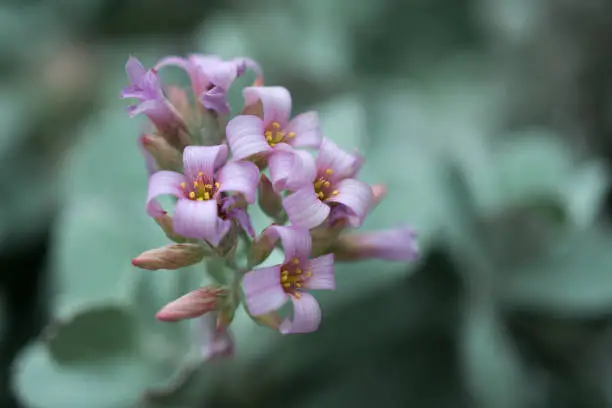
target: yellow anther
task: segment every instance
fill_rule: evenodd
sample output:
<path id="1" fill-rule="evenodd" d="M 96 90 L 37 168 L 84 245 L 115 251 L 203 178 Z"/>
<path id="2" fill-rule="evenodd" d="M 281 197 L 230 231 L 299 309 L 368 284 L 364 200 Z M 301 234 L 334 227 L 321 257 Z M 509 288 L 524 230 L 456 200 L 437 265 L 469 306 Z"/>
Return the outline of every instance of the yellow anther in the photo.
<path id="1" fill-rule="evenodd" d="M 330 186 L 330 182 L 328 181 L 326 181 L 323 183 L 326 188 L 329 188 Z"/>
<path id="2" fill-rule="evenodd" d="M 285 276 L 289 274 L 288 270 L 283 270 L 280 272 L 282 273 L 280 274 Z"/>
<path id="3" fill-rule="evenodd" d="M 295 273 L 299 275 L 300 274 L 302 274 L 302 270 L 300 268 L 296 268 Z"/>
<path id="4" fill-rule="evenodd" d="M 312 272 L 311 271 L 307 271 L 306 273 L 306 277 L 311 277 L 312 276 Z"/>
<path id="5" fill-rule="evenodd" d="M 213 185 L 211 184 L 205 184 L 204 187 L 208 189 L 212 189 Z"/>
<path id="6" fill-rule="evenodd" d="M 294 138 L 295 136 L 295 132 L 290 132 L 288 135 L 289 138 Z"/>
<path id="7" fill-rule="evenodd" d="M 328 176 L 329 175 L 333 174 L 333 173 L 332 169 L 326 169 L 325 172 Z"/>
<path id="8" fill-rule="evenodd" d="M 199 181 L 194 181 L 193 184 L 194 188 L 197 188 L 199 183 L 197 182 Z"/>
<path id="9" fill-rule="evenodd" d="M 292 260 L 293 264 L 298 265 L 300 262 L 298 258 L 293 258 Z"/>
<path id="10" fill-rule="evenodd" d="M 219 182 L 215 182 L 215 186 L 217 189 L 220 188 L 220 183 Z"/>
<path id="11" fill-rule="evenodd" d="M 195 197 L 195 192 L 190 192 L 189 194 L 189 198 L 194 199 Z"/>
<path id="12" fill-rule="evenodd" d="M 205 199 L 201 197 L 199 197 L 198 196 L 197 201 L 202 201 Z"/>
<path id="13" fill-rule="evenodd" d="M 296 287 L 299 288 L 303 287 L 302 286 L 302 284 L 300 283 L 296 283 Z"/>
<path id="14" fill-rule="evenodd" d="M 301 294 L 297 292 L 293 294 L 295 295 L 294 296 L 298 299 L 300 299 L 301 295 Z"/>
<path id="15" fill-rule="evenodd" d="M 332 195 L 338 195 L 338 190 L 334 190 L 332 193 Z"/>
<path id="16" fill-rule="evenodd" d="M 272 126 L 277 129 L 280 128 L 280 124 L 278 122 L 274 122 L 273 121 Z"/>
<path id="17" fill-rule="evenodd" d="M 203 172 L 198 172 L 198 177 L 203 177 Z"/>
<path id="18" fill-rule="evenodd" d="M 285 282 L 284 284 L 283 282 L 283 287 L 288 288 L 292 285 L 291 284 L 290 282 Z"/>
<path id="19" fill-rule="evenodd" d="M 210 194 L 208 192 L 204 192 L 204 200 L 209 200 L 210 198 Z"/>
<path id="20" fill-rule="evenodd" d="M 185 182 L 181 182 L 180 185 L 181 189 L 185 189 L 186 188 L 186 184 Z"/>
<path id="21" fill-rule="evenodd" d="M 281 281 L 284 282 L 285 282 L 289 279 L 287 275 L 283 275 L 281 278 Z"/>

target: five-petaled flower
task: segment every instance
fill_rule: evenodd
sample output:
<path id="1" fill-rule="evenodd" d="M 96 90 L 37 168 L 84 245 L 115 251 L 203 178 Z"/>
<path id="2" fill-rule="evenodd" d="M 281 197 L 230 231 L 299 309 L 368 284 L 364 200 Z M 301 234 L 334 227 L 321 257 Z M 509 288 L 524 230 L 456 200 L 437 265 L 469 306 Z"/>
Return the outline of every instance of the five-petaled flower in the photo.
<path id="1" fill-rule="evenodd" d="M 240 161 L 227 162 L 228 151 L 225 145 L 216 146 L 187 146 L 183 154 L 184 174 L 171 171 L 159 171 L 150 176 L 147 203 L 147 210 L 151 216 L 156 216 L 156 197 L 163 195 L 172 195 L 178 198 L 174 212 L 173 223 L 174 231 L 178 234 L 189 238 L 204 239 L 215 247 L 229 230 L 231 221 L 224 211 L 224 201 L 230 198 L 226 193 L 233 192 L 241 194 L 248 203 L 253 203 L 259 177 L 259 172 L 256 166 L 250 162 Z"/>
<path id="2" fill-rule="evenodd" d="M 316 160 L 297 152 L 293 152 L 293 160 L 284 159 L 289 153 L 285 151 L 273 154 L 269 162 L 273 185 L 284 187 L 295 192 L 284 198 L 283 205 L 290 221 L 294 225 L 310 229 L 316 227 L 329 218 L 332 222 L 339 219 L 345 219 L 350 227 L 357 228 L 361 225 L 373 201 L 374 196 L 371 187 L 365 183 L 354 178 L 362 165 L 363 161 L 361 156 L 345 152 L 329 139 L 325 138 L 321 144 Z"/>
<path id="3" fill-rule="evenodd" d="M 288 89 L 282 87 L 248 87 L 243 90 L 246 108 L 258 110 L 257 115 L 238 115 L 229 122 L 226 129 L 226 134 L 234 159 L 239 160 L 249 158 L 260 155 L 267 156 L 279 146 L 305 147 L 316 148 L 320 145 L 322 137 L 317 113 L 313 111 L 298 115 L 290 121 L 292 102 Z"/>
<path id="4" fill-rule="evenodd" d="M 177 66 L 185 70 L 189 75 L 195 96 L 203 108 L 223 114 L 229 113 L 230 109 L 227 100 L 227 93 L 234 80 L 242 75 L 248 67 L 252 68 L 258 75 L 256 83 L 260 83 L 262 80 L 261 71 L 258 65 L 253 61 L 247 58 L 238 58 L 230 60 L 224 60 L 218 56 L 212 55 L 191 54 L 185 58 L 174 56 L 170 56 L 163 59 L 158 62 L 155 67 L 157 69 L 167 66 Z"/>
<path id="5" fill-rule="evenodd" d="M 145 114 L 170 143 L 176 147 L 180 147 L 181 139 L 181 132 L 185 132 L 186 126 L 184 120 L 176 109 L 166 97 L 162 89 L 156 70 L 146 70 L 139 60 L 134 57 L 130 57 L 126 65 L 126 73 L 131 84 L 121 91 L 121 98 L 131 98 L 138 99 L 140 103 L 128 107 L 128 112 L 131 117 L 141 114 Z"/>
<path id="6" fill-rule="evenodd" d="M 311 238 L 308 230 L 294 227 L 271 226 L 266 229 L 265 234 L 272 243 L 280 239 L 285 255 L 285 259 L 282 265 L 256 269 L 247 273 L 243 279 L 243 288 L 245 295 L 245 302 L 250 313 L 255 316 L 266 314 L 281 308 L 290 298 L 293 304 L 293 319 L 285 319 L 279 329 L 282 334 L 295 333 L 305 333 L 317 330 L 321 319 L 320 307 L 315 298 L 305 291 L 314 289 L 331 290 L 335 289 L 333 254 L 327 254 L 314 259 L 309 259 L 311 248 Z"/>

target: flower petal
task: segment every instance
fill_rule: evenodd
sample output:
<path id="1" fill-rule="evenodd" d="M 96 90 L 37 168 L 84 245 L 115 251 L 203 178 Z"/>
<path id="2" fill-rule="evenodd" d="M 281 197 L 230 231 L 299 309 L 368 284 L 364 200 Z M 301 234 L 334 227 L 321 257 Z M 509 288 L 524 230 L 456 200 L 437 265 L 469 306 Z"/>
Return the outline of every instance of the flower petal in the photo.
<path id="1" fill-rule="evenodd" d="M 258 86 L 256 87 L 248 87 L 244 88 L 243 93 L 245 100 L 245 105 L 249 106 L 261 101 L 263 109 L 263 119 L 265 124 L 275 121 L 280 123 L 281 128 L 287 127 L 291 111 L 292 103 L 291 97 L 289 92 L 286 88 L 278 86 L 270 87 Z"/>
<path id="2" fill-rule="evenodd" d="M 405 227 L 396 228 L 379 231 L 372 231 L 345 235 L 341 237 L 337 244 L 337 252 L 341 255 L 343 260 L 357 260 L 371 258 L 402 262 L 411 261 L 418 258 L 419 250 L 415 232 L 411 228 Z"/>
<path id="3" fill-rule="evenodd" d="M 186 177 L 191 180 L 195 179 L 198 175 L 199 172 L 202 172 L 205 178 L 212 181 L 215 170 L 223 164 L 227 159 L 228 153 L 226 145 L 218 145 L 216 146 L 188 146 L 184 149 L 183 158 L 185 173 Z"/>
<path id="4" fill-rule="evenodd" d="M 355 154 L 351 154 L 339 148 L 334 142 L 327 138 L 323 138 L 316 161 L 316 166 L 319 171 L 323 171 L 330 168 L 333 172 L 330 178 L 330 181 L 337 181 L 345 178 L 354 177 L 360 169 L 364 159 L 359 155 Z"/>
<path id="5" fill-rule="evenodd" d="M 270 171 L 270 176 L 274 190 L 278 192 L 282 191 L 286 189 L 295 190 L 299 189 L 308 185 L 312 185 L 316 177 L 316 173 L 315 162 L 312 156 L 307 152 L 289 148 L 287 149 L 275 149 L 268 159 L 268 163 Z"/>
<path id="6" fill-rule="evenodd" d="M 183 69 L 189 73 L 192 68 L 192 63 L 188 59 L 177 56 L 167 56 L 158 61 L 154 67 L 155 71 L 168 66 L 175 66 Z"/>
<path id="7" fill-rule="evenodd" d="M 142 64 L 136 57 L 130 56 L 126 64 L 125 70 L 129 80 L 130 84 L 138 84 L 144 77 L 147 71 Z"/>
<path id="8" fill-rule="evenodd" d="M 312 275 L 306 282 L 306 288 L 308 289 L 335 290 L 334 265 L 334 254 L 327 254 L 311 260 L 310 261 L 310 268 Z"/>
<path id="9" fill-rule="evenodd" d="M 240 226 L 251 238 L 255 238 L 255 233 L 254 229 L 252 225 L 251 219 L 248 213 L 245 209 L 239 208 L 233 208 L 228 212 L 228 216 L 232 219 L 237 221 Z"/>
<path id="10" fill-rule="evenodd" d="M 198 201 L 194 201 L 186 199 L 179 199 L 176 205 L 174 215 L 174 229 L 176 233 L 189 238 L 204 239 L 208 241 L 215 247 L 229 230 L 230 222 L 226 220 L 221 220 L 218 216 L 217 204 L 216 200 Z"/>
<path id="11" fill-rule="evenodd" d="M 239 115 L 230 120 L 226 128 L 226 135 L 234 160 L 242 160 L 259 153 L 270 152 L 272 149 L 267 142 L 264 136 L 264 125 L 262 120 L 256 116 L 250 115 Z"/>
<path id="12" fill-rule="evenodd" d="M 200 345 L 202 356 L 206 361 L 218 357 L 225 357 L 233 355 L 234 349 L 234 342 L 228 329 L 224 327 L 218 327 L 217 323 L 219 312 L 208 312 L 194 321 L 194 335 L 196 343 Z"/>
<path id="13" fill-rule="evenodd" d="M 283 199 L 283 206 L 289 219 L 293 225 L 309 229 L 313 228 L 321 224 L 328 216 L 330 212 L 329 206 L 320 201 L 316 195 L 313 186 L 309 186 L 304 188 L 300 189 Z"/>
<path id="14" fill-rule="evenodd" d="M 294 138 L 291 138 L 289 142 L 292 146 L 299 147 L 305 147 L 318 148 L 322 141 L 323 137 L 317 112 L 311 111 L 298 115 L 291 120 L 286 130 L 288 132 L 294 132 L 295 134 Z"/>
<path id="15" fill-rule="evenodd" d="M 257 77 L 252 86 L 263 86 L 263 75 L 262 70 L 259 64 L 255 61 L 249 58 L 240 57 L 232 60 L 237 66 L 237 72 L 238 76 L 242 76 L 248 67 L 250 68 L 256 73 Z"/>
<path id="16" fill-rule="evenodd" d="M 147 171 L 150 177 L 154 173 L 158 170 L 157 165 L 155 160 L 149 152 L 144 146 L 144 140 L 146 140 L 146 134 L 138 138 L 138 145 L 141 152 L 145 160 L 145 164 Z"/>
<path id="17" fill-rule="evenodd" d="M 242 285 L 245 295 L 245 302 L 250 314 L 255 316 L 259 315 L 263 315 L 278 309 L 286 302 L 288 296 L 284 291 L 280 282 L 280 266 L 276 265 L 271 267 L 256 269 L 245 274 Z"/>
<path id="18" fill-rule="evenodd" d="M 300 298 L 291 297 L 293 305 L 293 322 L 286 318 L 280 327 L 280 332 L 283 334 L 309 333 L 317 330 L 321 320 L 321 309 L 316 299 L 311 295 L 307 293 L 301 293 Z"/>
<path id="19" fill-rule="evenodd" d="M 342 204 L 350 211 L 345 215 L 349 223 L 354 229 L 360 227 L 373 201 L 373 193 L 371 187 L 361 181 L 354 179 L 343 179 L 335 186 L 338 192 L 338 194 L 327 199 L 328 202 L 334 202 Z"/>
<path id="20" fill-rule="evenodd" d="M 177 197 L 183 196 L 183 192 L 179 185 L 184 181 L 184 176 L 179 173 L 171 171 L 160 171 L 155 173 L 149 178 L 148 189 L 148 193 L 146 203 L 146 209 L 148 214 L 152 217 L 156 217 L 160 215 L 159 210 L 161 209 L 158 202 L 156 200 L 157 197 L 163 195 L 171 195 Z"/>
<path id="21" fill-rule="evenodd" d="M 230 107 L 227 100 L 227 94 L 226 90 L 219 86 L 216 86 L 211 89 L 205 92 L 201 93 L 197 100 L 202 104 L 202 106 L 207 109 L 212 110 L 221 114 L 228 114 L 230 111 Z"/>
<path id="22" fill-rule="evenodd" d="M 256 165 L 250 162 L 242 161 L 233 161 L 225 164 L 220 170 L 218 174 L 217 179 L 220 184 L 219 192 L 237 192 L 243 194 L 248 203 L 253 204 L 255 200 L 255 192 L 256 192 L 259 179 L 259 170 Z"/>
<path id="23" fill-rule="evenodd" d="M 296 258 L 303 262 L 304 262 L 310 257 L 312 240 L 309 231 L 303 228 L 272 225 L 266 229 L 265 234 L 271 240 L 273 245 L 279 238 L 285 255 L 285 264 Z"/>

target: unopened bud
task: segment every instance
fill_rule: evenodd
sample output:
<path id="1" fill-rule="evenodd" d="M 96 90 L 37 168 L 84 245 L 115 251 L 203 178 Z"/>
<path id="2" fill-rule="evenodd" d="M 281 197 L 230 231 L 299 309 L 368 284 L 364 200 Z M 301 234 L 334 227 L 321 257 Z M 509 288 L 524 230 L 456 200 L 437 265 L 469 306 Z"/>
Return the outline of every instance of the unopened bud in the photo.
<path id="1" fill-rule="evenodd" d="M 283 210 L 282 199 L 280 195 L 274 191 L 273 187 L 271 182 L 265 174 L 262 174 L 260 180 L 258 187 L 258 203 L 264 213 L 268 216 L 276 220 Z"/>
<path id="2" fill-rule="evenodd" d="M 325 223 L 309 231 L 312 239 L 311 254 L 312 257 L 317 257 L 328 252 L 329 248 L 333 246 L 342 232 L 346 228 L 347 224 L 346 219 L 341 219 L 330 225 Z"/>
<path id="3" fill-rule="evenodd" d="M 376 184 L 378 185 L 372 185 L 371 188 L 373 194 L 373 198 L 369 211 L 371 211 L 383 200 L 387 193 L 387 188 L 385 185 L 381 184 Z"/>
<path id="4" fill-rule="evenodd" d="M 171 270 L 192 265 L 199 262 L 207 255 L 207 251 L 200 245 L 188 243 L 181 243 L 168 245 L 163 247 L 146 251 L 141 254 L 132 260 L 132 264 L 140 268 L 150 270 L 169 269 Z"/>
<path id="5" fill-rule="evenodd" d="M 227 288 L 216 286 L 207 286 L 195 290 L 169 303 L 160 310 L 155 317 L 159 320 L 172 322 L 187 319 L 194 318 L 217 309 L 220 299 L 227 295 Z"/>
<path id="6" fill-rule="evenodd" d="M 260 235 L 253 240 L 250 250 L 248 254 L 248 267 L 251 268 L 262 263 L 262 262 L 266 260 L 273 250 L 274 248 L 274 243 L 267 237 L 265 229 Z"/>
<path id="7" fill-rule="evenodd" d="M 161 212 L 160 214 L 154 217 L 154 219 L 157 223 L 162 229 L 167 237 L 173 241 L 179 243 L 184 243 L 188 239 L 176 233 L 173 228 L 173 219 L 165 212 Z"/>
<path id="8" fill-rule="evenodd" d="M 154 134 L 142 135 L 140 140 L 143 147 L 153 158 L 159 170 L 180 170 L 182 163 L 182 157 L 179 151 L 170 145 L 165 138 Z"/>
<path id="9" fill-rule="evenodd" d="M 417 259 L 419 254 L 419 249 L 415 233 L 412 229 L 403 227 L 385 230 L 342 235 L 334 244 L 332 250 L 337 261 L 356 261 L 366 259 L 374 258 L 392 261 L 409 261 Z"/>

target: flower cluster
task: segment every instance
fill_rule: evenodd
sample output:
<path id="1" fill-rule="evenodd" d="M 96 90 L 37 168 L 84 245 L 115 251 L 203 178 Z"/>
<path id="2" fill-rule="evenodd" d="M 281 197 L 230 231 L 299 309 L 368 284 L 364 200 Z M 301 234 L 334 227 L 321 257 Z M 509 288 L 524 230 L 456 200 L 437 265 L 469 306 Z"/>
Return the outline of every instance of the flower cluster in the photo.
<path id="1" fill-rule="evenodd" d="M 197 289 L 166 305 L 157 315 L 158 320 L 169 321 L 196 318 L 203 343 L 203 355 L 207 358 L 232 354 L 233 344 L 228 328 L 239 305 L 244 304 L 247 312 L 255 321 L 286 334 L 317 331 L 321 320 L 321 309 L 309 290 L 335 290 L 334 262 L 376 258 L 401 261 L 413 260 L 418 252 L 413 231 L 408 228 L 362 233 L 350 231 L 361 226 L 366 216 L 382 199 L 387 189 L 380 185 L 370 186 L 357 178 L 364 161 L 357 152 L 347 152 L 323 136 L 316 111 L 291 116 L 292 102 L 289 90 L 279 86 L 264 86 L 260 68 L 254 61 L 244 58 L 228 60 L 206 55 L 191 55 L 186 58 L 166 57 L 149 70 L 133 57 L 129 58 L 126 69 L 130 85 L 123 90 L 122 97 L 136 99 L 138 103 L 128 108 L 129 115 L 146 115 L 153 126 L 139 140 L 149 173 L 146 211 L 161 227 L 173 244 L 144 252 L 131 262 L 142 269 L 176 269 L 206 261 L 208 272 L 218 283 Z M 227 96 L 231 85 L 249 69 L 256 73 L 256 83 L 243 89 L 244 105 L 239 114 L 231 117 Z M 191 80 L 193 95 L 181 88 L 162 85 L 157 70 L 173 65 L 183 69 Z M 257 204 L 273 222 L 257 235 L 251 223 L 249 208 Z M 282 264 L 269 267 L 259 267 L 276 247 L 283 249 L 285 256 Z M 171 216 L 158 201 L 159 196 L 172 196 L 175 200 Z M 290 300 L 294 311 L 283 319 L 279 311 Z"/>

